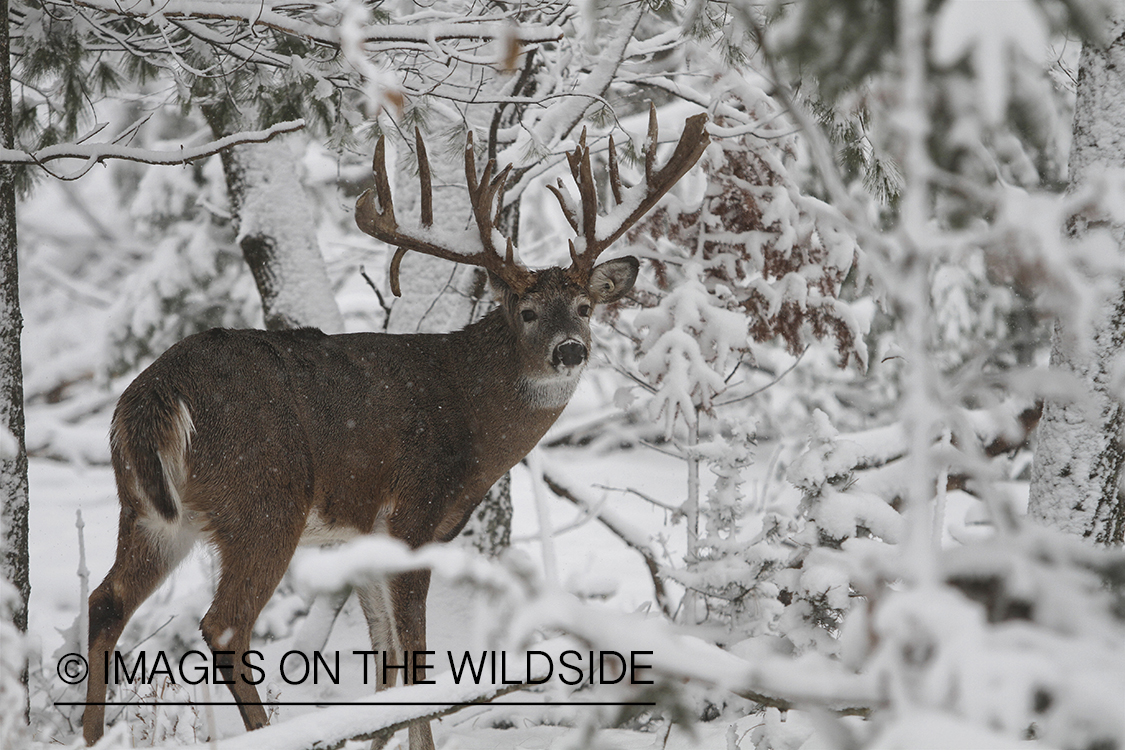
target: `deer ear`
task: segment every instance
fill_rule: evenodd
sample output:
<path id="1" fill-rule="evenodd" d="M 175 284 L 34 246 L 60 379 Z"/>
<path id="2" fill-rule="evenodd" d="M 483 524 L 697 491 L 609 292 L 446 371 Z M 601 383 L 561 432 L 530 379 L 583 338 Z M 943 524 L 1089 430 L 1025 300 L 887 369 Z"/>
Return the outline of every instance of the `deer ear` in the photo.
<path id="1" fill-rule="evenodd" d="M 610 303 L 618 300 L 630 291 L 634 284 L 639 270 L 639 261 L 634 257 L 628 256 L 618 259 L 612 260 L 597 266 L 592 270 L 588 289 L 588 293 L 595 302 L 601 304 Z"/>
<path id="2" fill-rule="evenodd" d="M 509 307 L 510 305 L 518 295 L 512 289 L 499 275 L 495 274 L 491 269 L 487 271 L 489 283 L 493 293 L 494 299 L 505 307 Z"/>

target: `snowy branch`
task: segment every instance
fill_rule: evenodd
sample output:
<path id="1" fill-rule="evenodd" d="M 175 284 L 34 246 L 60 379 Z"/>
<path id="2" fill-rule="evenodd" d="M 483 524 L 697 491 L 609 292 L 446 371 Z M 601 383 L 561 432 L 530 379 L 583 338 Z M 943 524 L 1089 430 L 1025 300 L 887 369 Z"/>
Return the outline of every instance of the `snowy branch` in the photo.
<path id="1" fill-rule="evenodd" d="M 182 147 L 177 151 L 142 149 L 111 143 L 96 143 L 92 144 L 70 143 L 51 146 L 32 152 L 0 148 L 0 163 L 37 165 L 46 169 L 45 165 L 49 162 L 61 159 L 83 159 L 86 163 L 76 172 L 68 176 L 54 175 L 60 179 L 72 180 L 83 175 L 96 164 L 109 159 L 117 159 L 155 165 L 181 165 L 212 156 L 235 145 L 266 142 L 280 134 L 301 130 L 304 126 L 304 120 L 295 120 L 276 124 L 263 130 L 238 133 L 195 147 Z"/>
<path id="2" fill-rule="evenodd" d="M 676 632 L 675 626 L 662 619 L 630 616 L 589 607 L 569 597 L 545 596 L 528 605 L 516 618 L 513 628 L 517 635 L 544 629 L 557 628 L 596 648 L 624 652 L 646 650 L 654 673 L 673 680 L 689 680 L 718 687 L 755 702 L 782 710 L 816 707 L 840 715 L 865 716 L 887 703 L 883 690 L 871 676 L 852 672 L 837 660 L 812 652 L 798 659 L 774 653 L 768 639 L 745 643 L 739 656 L 696 637 Z"/>
<path id="3" fill-rule="evenodd" d="M 397 732 L 419 719 L 435 719 L 455 713 L 463 709 L 488 703 L 496 698 L 526 687 L 525 683 L 498 685 L 456 685 L 447 673 L 438 677 L 435 685 L 413 685 L 380 691 L 373 702 L 358 701 L 355 706 L 332 706 L 254 731 L 195 747 L 222 750 L 249 750 L 264 747 L 280 750 L 334 750 L 354 741 L 378 740 L 385 742 Z"/>
<path id="4" fill-rule="evenodd" d="M 79 0 L 72 2 L 52 0 L 51 5 L 84 7 L 112 14 L 150 20 L 175 19 L 217 20 L 241 22 L 298 36 L 333 47 L 339 47 L 340 37 L 336 26 L 309 22 L 300 15 L 281 12 L 299 7 L 286 0 L 262 0 L 255 2 L 242 2 L 222 0 L 169 0 L 156 7 L 154 3 L 122 3 L 115 0 Z M 523 44 L 533 44 L 559 40 L 563 31 L 557 26 L 517 26 L 502 17 L 493 19 L 447 20 L 412 23 L 374 24 L 367 26 L 365 37 L 367 42 L 428 44 L 449 40 L 514 39 Z"/>
<path id="5" fill-rule="evenodd" d="M 559 497 L 569 501 L 585 511 L 593 513 L 602 524 L 612 533 L 641 555 L 650 574 L 654 588 L 654 596 L 662 611 L 668 616 L 672 617 L 673 607 L 667 597 L 660 571 L 660 566 L 653 551 L 649 547 L 640 534 L 627 528 L 606 509 L 594 509 L 593 505 L 576 494 L 551 475 L 544 471 L 543 479 L 548 488 Z"/>

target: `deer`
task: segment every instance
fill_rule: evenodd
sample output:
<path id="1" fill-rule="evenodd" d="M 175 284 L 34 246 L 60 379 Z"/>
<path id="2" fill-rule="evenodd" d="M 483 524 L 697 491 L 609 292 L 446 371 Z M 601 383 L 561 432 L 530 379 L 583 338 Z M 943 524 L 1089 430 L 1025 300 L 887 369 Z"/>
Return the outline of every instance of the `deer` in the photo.
<path id="1" fill-rule="evenodd" d="M 640 263 L 631 255 L 597 264 L 598 257 L 649 211 L 694 165 L 708 144 L 705 113 L 689 118 L 671 155 L 658 169 L 656 111 L 651 107 L 643 176 L 633 187 L 623 187 L 610 139 L 608 169 L 615 210 L 600 217 L 585 130 L 567 160 L 579 193 L 577 204 L 560 179 L 551 189 L 576 237 L 569 241 L 570 266 L 532 270 L 521 263 L 513 245 L 496 227 L 510 165 L 498 173 L 491 159 L 478 179 L 471 137 L 465 149 L 465 171 L 474 231 L 444 235 L 433 229 L 429 164 L 421 134 L 415 133 L 421 196 L 420 223 L 405 227 L 395 216 L 381 136 L 373 156 L 374 185 L 358 198 L 354 217 L 360 230 L 397 249 L 389 267 L 390 285 L 399 294 L 399 264 L 407 250 L 485 269 L 498 304 L 478 321 L 450 334 L 356 333 L 329 335 L 313 328 L 268 331 L 214 329 L 187 337 L 161 355 L 126 387 L 111 418 L 110 446 L 120 510 L 115 562 L 88 600 L 90 669 L 82 731 L 88 746 L 103 736 L 107 687 L 104 670 L 130 617 L 199 542 L 216 550 L 219 573 L 212 602 L 199 627 L 248 731 L 265 726 L 268 717 L 245 659 L 253 626 L 300 545 L 337 543 L 367 534 L 387 534 L 413 548 L 454 539 L 493 484 L 529 453 L 565 408 L 590 357 L 593 308 L 620 300 L 632 289 Z M 417 570 L 356 587 L 375 651 L 425 652 L 429 570 Z M 421 718 L 408 728 L 410 750 L 433 750 L 430 721 Z M 377 690 L 395 684 L 395 670 L 378 680 Z"/>

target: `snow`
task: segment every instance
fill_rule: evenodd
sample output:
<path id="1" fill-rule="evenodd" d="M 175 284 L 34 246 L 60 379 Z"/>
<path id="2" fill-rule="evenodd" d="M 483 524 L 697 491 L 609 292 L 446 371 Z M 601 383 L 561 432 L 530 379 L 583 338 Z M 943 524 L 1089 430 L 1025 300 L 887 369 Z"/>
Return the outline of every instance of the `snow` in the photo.
<path id="1" fill-rule="evenodd" d="M 964 56 L 969 55 L 976 75 L 977 101 L 988 122 L 994 124 L 1001 121 L 1009 100 L 1008 86 L 1011 75 L 1010 53 L 1018 52 L 1033 60 L 1041 59 L 1048 47 L 1048 24 L 1043 12 L 1030 1 L 1018 0 L 951 0 L 943 5 L 937 17 L 934 30 L 934 60 L 940 65 L 953 65 Z"/>
<path id="2" fill-rule="evenodd" d="M 1121 175 L 1110 168 L 1063 199 L 1035 185 L 1041 165 L 1000 122 L 1013 98 L 1026 94 L 1025 57 L 1039 58 L 1045 23 L 1030 3 L 980 4 L 952 0 L 939 6 L 932 56 L 927 59 L 925 3 L 903 3 L 897 65 L 848 106 L 863 107 L 872 152 L 888 150 L 902 172 L 899 212 L 847 193 L 830 163 L 810 177 L 816 130 L 794 135 L 779 78 L 715 64 L 715 50 L 668 48 L 679 30 L 634 4 L 612 19 L 607 8 L 583 2 L 559 16 L 572 35 L 543 50 L 535 103 L 498 125 L 513 137 L 501 155 L 530 168 L 510 198 L 554 168 L 544 157 L 574 140 L 574 125 L 603 98 L 627 100 L 637 79 L 686 97 L 661 118 L 704 107 L 723 119 L 704 166 L 630 250 L 652 259 L 637 295 L 651 306 L 612 312 L 593 368 L 545 444 L 513 477 L 513 549 L 490 561 L 455 543 L 413 550 L 385 537 L 301 552 L 257 624 L 254 641 L 269 669 L 262 693 L 283 704 L 267 728 L 248 734 L 222 687 L 167 684 L 124 688 L 120 695 L 143 702 L 175 695 L 197 705 L 121 711 L 103 744 L 300 748 L 331 744 L 497 694 L 497 686 L 458 681 L 452 654 L 495 652 L 519 664 L 598 652 L 639 657 L 654 682 L 595 684 L 576 690 L 558 678 L 433 722 L 439 747 L 803 748 L 852 747 L 1107 747 L 1125 744 L 1125 636 L 1119 591 L 1106 584 L 1125 568 L 1121 550 L 1094 549 L 1023 518 L 1028 448 L 989 461 L 981 449 L 995 437 L 1022 438 L 1017 417 L 1036 396 L 1066 394 L 1074 382 L 1005 360 L 982 362 L 1011 332 L 1012 300 L 1086 324 L 1120 277 L 1119 242 L 1106 230 L 1071 243 L 1060 229 L 1103 197 L 1124 206 Z M 191 289 L 232 317 L 252 321 L 246 275 L 223 265 L 209 221 L 177 214 L 215 210 L 215 163 L 188 171 L 145 178 L 131 214 L 120 207 L 116 182 L 95 182 L 77 220 L 56 192 L 22 217 L 32 231 L 24 250 L 32 573 L 31 628 L 26 640 L 4 631 L 2 719 L 9 711 L 15 648 L 30 647 L 33 747 L 75 743 L 79 708 L 53 705 L 83 697 L 56 672 L 60 657 L 78 651 L 85 567 L 97 582 L 114 558 L 117 506 L 105 438 L 114 397 L 182 322 L 164 304 Z M 352 659 L 340 682 L 289 684 L 279 665 L 328 616 L 308 600 L 369 578 L 417 567 L 433 570 L 427 634 L 436 683 L 374 693 Z M 459 313 L 430 312 L 451 277 L 423 271 L 423 293 L 388 316 L 360 294 L 353 267 L 382 258 L 352 237 L 351 218 L 323 183 L 312 198 L 269 192 L 244 204 L 242 235 L 322 220 L 326 262 L 309 254 L 284 271 L 317 282 L 282 304 L 293 317 L 334 328 L 449 329 Z M 460 34 L 537 35 L 553 27 L 512 30 L 499 15 L 468 25 L 435 8 L 413 9 L 408 23 L 370 27 L 355 3 L 328 5 L 297 19 L 286 5 L 174 0 L 143 18 L 155 30 L 190 13 L 240 14 L 320 40 L 341 12 L 353 12 L 338 43 L 361 74 L 372 48 L 368 34 L 400 35 L 459 85 L 508 103 L 511 80 L 472 80 L 474 63 L 499 53 L 502 44 L 453 51 L 442 40 Z M 203 649 L 198 630 L 214 584 L 214 553 L 200 549 L 142 606 L 120 642 L 135 655 Z M 948 66 L 967 57 L 973 80 L 949 85 L 951 142 L 985 155 L 987 182 L 930 163 L 932 63 Z M 366 625 L 353 597 L 319 650 L 348 658 L 367 648 Z M 491 122 L 452 96 L 429 111 L 460 154 L 465 128 L 482 132 Z M 521 218 L 539 245 L 527 257 L 558 258 L 560 218 L 538 218 L 529 199 Z M 960 222 L 938 177 L 955 177 L 983 207 Z M 296 153 L 281 150 L 256 181 L 295 184 Z M 818 325 L 845 339 L 864 371 L 837 369 Z M 425 233 L 449 245 L 465 214 L 438 206 L 443 223 Z M 1089 418 L 1089 401 L 1073 400 L 1061 413 L 1068 424 Z M 387 70 L 366 68 L 368 92 L 389 91 Z M 633 716 L 593 702 L 656 702 Z M 785 317 L 780 331 L 752 336 L 748 327 Z M 733 208 L 724 215 L 712 189 L 720 180 Z M 86 559 L 81 557 L 74 517 L 81 509 Z M 330 98 L 331 84 L 321 75 L 311 95 Z M 332 315 L 340 289 L 348 319 Z M 1070 435 L 1039 450 L 1063 452 Z M 399 127 L 384 107 L 378 127 Z M 549 477 L 573 502 L 544 489 Z M 336 179 L 321 162 L 312 179 Z M 809 189 L 828 192 L 832 205 L 807 195 Z M 752 208 L 762 215 L 735 231 Z"/>

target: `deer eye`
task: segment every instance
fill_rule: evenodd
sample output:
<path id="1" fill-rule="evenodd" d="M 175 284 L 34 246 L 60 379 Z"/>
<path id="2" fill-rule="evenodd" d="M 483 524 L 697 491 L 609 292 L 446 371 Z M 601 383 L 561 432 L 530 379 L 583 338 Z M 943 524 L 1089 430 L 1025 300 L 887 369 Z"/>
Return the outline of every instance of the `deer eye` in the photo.
<path id="1" fill-rule="evenodd" d="M 534 322 L 538 317 L 537 313 L 531 309 L 522 310 L 520 314 L 523 322 L 528 323 Z"/>
<path id="2" fill-rule="evenodd" d="M 589 316 L 591 313 L 591 306 L 588 304 L 581 304 L 578 308 L 577 312 L 579 316 L 584 318 Z"/>

